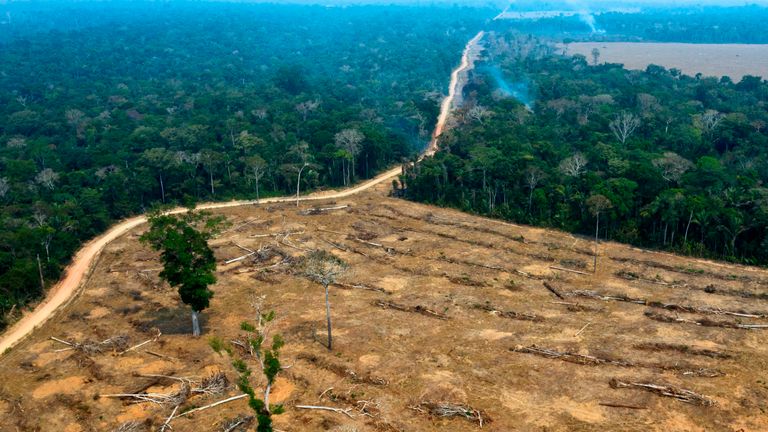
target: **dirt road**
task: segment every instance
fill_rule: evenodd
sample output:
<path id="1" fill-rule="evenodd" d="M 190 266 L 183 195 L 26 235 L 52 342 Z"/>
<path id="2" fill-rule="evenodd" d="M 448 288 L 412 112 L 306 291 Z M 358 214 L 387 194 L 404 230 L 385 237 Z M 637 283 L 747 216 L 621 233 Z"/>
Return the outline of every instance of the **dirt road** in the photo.
<path id="1" fill-rule="evenodd" d="M 59 308 L 67 303 L 74 297 L 103 248 L 112 241 L 147 221 L 146 216 L 137 216 L 120 222 L 100 236 L 90 241 L 76 253 L 70 265 L 66 268 L 64 278 L 51 288 L 43 302 L 7 330 L 0 338 L 0 355 L 10 348 L 54 315 Z M 423 153 L 421 158 L 433 155 L 437 149 L 437 139 L 442 133 L 457 94 L 461 93 L 459 75 L 472 67 L 472 58 L 476 45 L 483 36 L 484 32 L 479 32 L 467 45 L 463 53 L 461 64 L 452 72 L 448 96 L 442 101 L 440 113 L 431 144 Z M 344 198 L 367 190 L 393 178 L 401 173 L 401 167 L 396 167 L 380 174 L 374 178 L 358 185 L 342 191 L 325 191 L 301 197 L 300 201 Z M 199 204 L 198 209 L 209 210 L 257 204 L 257 201 L 242 200 L 218 203 Z M 269 198 L 260 200 L 260 204 L 296 201 L 294 196 Z M 170 212 L 175 214 L 186 212 L 185 208 L 177 208 Z"/>

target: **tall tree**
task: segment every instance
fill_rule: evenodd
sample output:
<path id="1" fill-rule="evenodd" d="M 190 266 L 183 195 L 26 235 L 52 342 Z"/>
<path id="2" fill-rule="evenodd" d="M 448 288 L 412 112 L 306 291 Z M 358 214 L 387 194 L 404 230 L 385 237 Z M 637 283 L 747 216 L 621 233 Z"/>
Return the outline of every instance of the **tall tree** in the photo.
<path id="1" fill-rule="evenodd" d="M 317 250 L 309 253 L 304 259 L 303 273 L 308 278 L 322 285 L 325 291 L 325 300 L 327 324 L 327 348 L 332 351 L 332 328 L 329 295 L 329 286 L 336 282 L 337 278 L 346 271 L 348 265 L 343 261 L 329 252 L 322 250 Z"/>
<path id="2" fill-rule="evenodd" d="M 600 214 L 606 210 L 612 207 L 611 201 L 603 195 L 597 194 L 590 196 L 587 200 L 587 205 L 591 214 L 595 217 L 595 246 L 593 268 L 593 272 L 596 273 L 597 267 L 598 247 L 599 243 L 599 226 Z"/>
<path id="3" fill-rule="evenodd" d="M 207 308 L 214 293 L 208 288 L 217 281 L 214 273 L 216 266 L 214 254 L 207 241 L 217 232 L 222 221 L 222 217 L 211 217 L 210 215 L 190 210 L 181 216 L 153 213 L 148 218 L 150 229 L 140 237 L 141 241 L 149 244 L 153 249 L 161 252 L 161 260 L 164 266 L 159 276 L 177 289 L 182 301 L 192 308 L 193 336 L 200 336 L 199 312 Z"/>

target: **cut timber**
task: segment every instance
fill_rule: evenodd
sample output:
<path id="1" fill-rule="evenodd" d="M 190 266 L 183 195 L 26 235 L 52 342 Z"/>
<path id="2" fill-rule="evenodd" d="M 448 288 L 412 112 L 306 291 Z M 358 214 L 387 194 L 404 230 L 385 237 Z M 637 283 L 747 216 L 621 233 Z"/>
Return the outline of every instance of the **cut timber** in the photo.
<path id="1" fill-rule="evenodd" d="M 759 312 L 739 310 L 735 311 L 722 309 L 708 306 L 702 306 L 682 305 L 670 303 L 666 303 L 639 298 L 630 297 L 624 294 L 609 294 L 592 291 L 577 290 L 567 293 L 568 296 L 572 296 L 588 298 L 605 301 L 616 301 L 625 302 L 678 312 L 717 315 L 724 315 L 745 318 L 768 318 L 768 312 L 764 311 Z"/>
<path id="2" fill-rule="evenodd" d="M 442 401 L 438 402 L 423 401 L 418 404 L 409 407 L 410 409 L 436 417 L 445 418 L 459 417 L 478 424 L 481 428 L 486 423 L 490 423 L 491 419 L 487 414 L 482 411 L 463 404 Z"/>
<path id="3" fill-rule="evenodd" d="M 231 397 L 211 404 L 196 408 L 190 410 L 182 413 L 174 417 L 175 418 L 183 417 L 193 413 L 215 407 L 230 402 L 248 397 L 248 394 L 242 394 L 237 396 Z"/>
<path id="4" fill-rule="evenodd" d="M 486 303 L 487 304 L 478 304 L 474 305 L 474 308 L 482 310 L 489 312 L 494 315 L 505 318 L 528 321 L 540 322 L 544 319 L 534 314 L 525 313 L 521 313 L 513 311 L 502 311 L 495 308 L 491 305 Z"/>
<path id="5" fill-rule="evenodd" d="M 347 289 L 356 289 L 372 291 L 379 292 L 389 295 L 393 293 L 383 288 L 361 284 L 352 284 L 336 282 L 332 285 L 342 288 Z"/>
<path id="6" fill-rule="evenodd" d="M 591 274 L 584 272 L 576 270 L 555 266 L 550 266 L 550 269 L 561 271 L 564 271 L 581 275 L 591 275 Z"/>
<path id="7" fill-rule="evenodd" d="M 706 407 L 715 405 L 715 401 L 703 395 L 694 392 L 690 390 L 678 388 L 670 385 L 650 383 L 634 382 L 628 382 L 613 378 L 609 383 L 611 387 L 615 389 L 626 388 L 635 388 L 640 389 L 664 396 L 674 398 L 683 402 Z"/>
<path id="8" fill-rule="evenodd" d="M 329 411 L 346 415 L 350 418 L 354 418 L 350 412 L 353 409 L 351 408 L 344 409 L 331 407 L 321 406 L 297 405 L 295 407 L 300 409 L 319 410 Z"/>
<path id="9" fill-rule="evenodd" d="M 603 406 L 609 407 L 620 408 L 634 409 L 641 410 L 648 409 L 647 407 L 643 406 L 638 406 L 619 403 L 607 402 L 599 402 L 598 405 Z"/>
<path id="10" fill-rule="evenodd" d="M 635 344 L 633 348 L 646 351 L 676 351 L 685 354 L 701 356 L 720 359 L 730 359 L 734 357 L 730 354 L 708 349 L 696 348 L 688 345 L 652 342 L 645 342 L 643 343 Z"/>
<path id="11" fill-rule="evenodd" d="M 299 214 L 304 215 L 318 215 L 326 212 L 345 209 L 351 207 L 348 205 L 343 205 L 339 206 L 330 207 L 322 208 L 312 208 L 301 211 Z"/>
<path id="12" fill-rule="evenodd" d="M 392 309 L 401 311 L 405 312 L 409 312 L 418 313 L 430 317 L 437 318 L 443 320 L 449 319 L 446 315 L 429 309 L 425 307 L 419 305 L 415 306 L 409 306 L 403 305 L 388 301 L 378 300 L 373 303 L 373 304 L 382 308 L 387 309 Z"/>
<path id="13" fill-rule="evenodd" d="M 594 366 L 605 365 L 623 367 L 631 367 L 662 370 L 678 372 L 680 375 L 712 378 L 717 377 L 724 376 L 724 373 L 716 369 L 702 368 L 692 365 L 676 362 L 670 364 L 658 363 L 639 363 L 623 360 L 611 359 L 579 354 L 566 351 L 562 352 L 533 345 L 528 347 L 518 346 L 509 350 L 515 352 L 526 353 L 577 364 Z"/>
<path id="14" fill-rule="evenodd" d="M 563 300 L 564 300 L 564 298 L 562 294 L 553 286 L 548 282 L 544 281 L 543 283 L 544 287 L 552 293 L 557 297 Z"/>
<path id="15" fill-rule="evenodd" d="M 730 321 L 716 321 L 704 318 L 695 320 L 682 318 L 658 313 L 650 311 L 646 311 L 645 316 L 653 320 L 669 323 L 682 323 L 693 324 L 706 327 L 716 327 L 742 329 L 748 330 L 755 329 L 768 329 L 768 325 L 762 324 L 746 324 Z"/>

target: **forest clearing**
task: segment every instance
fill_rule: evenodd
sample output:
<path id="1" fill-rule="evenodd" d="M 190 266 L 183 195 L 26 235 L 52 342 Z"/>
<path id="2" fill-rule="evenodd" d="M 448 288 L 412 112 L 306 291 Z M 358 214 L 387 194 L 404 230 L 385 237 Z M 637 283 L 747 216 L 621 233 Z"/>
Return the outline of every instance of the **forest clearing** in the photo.
<path id="1" fill-rule="evenodd" d="M 136 239 L 145 227 L 139 227 L 106 246 L 79 297 L 1 359 L 0 417 L 6 430 L 117 430 L 122 425 L 159 428 L 173 412 L 167 401 L 143 402 L 127 397 L 105 397 L 123 394 L 180 395 L 180 377 L 199 383 L 222 372 L 230 384 L 237 378 L 227 356 L 215 353 L 208 345 L 212 337 L 235 342 L 241 336 L 240 323 L 257 315 L 253 303 L 277 313 L 269 333 L 282 334 L 286 343 L 280 359 L 284 367 L 273 390 L 272 401 L 285 404 L 286 413 L 274 416 L 276 429 L 290 431 L 352 430 L 423 431 L 481 429 L 495 431 L 524 430 L 765 430 L 768 387 L 761 374 L 768 360 L 763 333 L 768 321 L 768 272 L 753 268 L 709 262 L 644 251 L 613 243 L 601 244 L 597 274 L 591 274 L 592 242 L 568 234 L 513 225 L 428 206 L 383 197 L 384 187 L 337 201 L 303 204 L 282 203 L 217 210 L 231 225 L 211 242 L 218 263 L 211 307 L 202 314 L 203 337 L 190 337 L 188 309 L 179 304 L 176 293 L 160 280 L 158 255 Z M 334 323 L 334 351 L 325 348 L 322 287 L 297 274 L 296 262 L 313 249 L 325 249 L 350 265 L 332 288 L 330 301 Z M 226 430 L 248 412 L 245 400 L 236 400 L 173 419 L 173 430 Z M 215 391 L 186 393 L 176 415 L 239 395 L 231 384 Z M 300 409 L 295 406 L 318 406 L 337 410 Z"/>
<path id="2" fill-rule="evenodd" d="M 637 42 L 578 42 L 568 44 L 567 52 L 572 55 L 579 54 L 584 56 L 592 63 L 593 49 L 599 49 L 599 63 L 621 63 L 628 69 L 643 69 L 652 64 L 662 66 L 668 69 L 675 68 L 691 76 L 700 73 L 705 76 L 713 76 L 717 77 L 728 76 L 736 83 L 746 75 L 759 76 L 768 76 L 768 45 L 750 44 L 704 44 Z M 560 48 L 564 47 L 561 43 Z"/>

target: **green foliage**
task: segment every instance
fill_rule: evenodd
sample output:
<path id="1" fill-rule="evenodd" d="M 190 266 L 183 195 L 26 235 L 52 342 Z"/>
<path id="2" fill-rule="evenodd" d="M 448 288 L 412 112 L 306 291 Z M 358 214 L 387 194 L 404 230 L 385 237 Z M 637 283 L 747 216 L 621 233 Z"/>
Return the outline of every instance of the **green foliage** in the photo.
<path id="1" fill-rule="evenodd" d="M 224 341 L 220 338 L 216 336 L 212 336 L 209 340 L 209 345 L 216 353 L 221 354 L 221 351 L 225 349 L 225 345 Z"/>
<path id="2" fill-rule="evenodd" d="M 768 264 L 768 171 L 768 114 L 762 101 L 768 100 L 768 82 L 748 76 L 740 82 L 686 76 L 659 66 L 633 72 L 614 64 L 591 66 L 581 59 L 549 54 L 542 41 L 510 32 L 487 36 L 487 47 L 524 46 L 520 51 L 491 52 L 495 64 L 478 63 L 475 76 L 464 90 L 467 106 L 479 105 L 491 113 L 480 122 L 468 116 L 440 139 L 441 149 L 434 158 L 423 159 L 405 178 L 407 198 L 529 224 L 594 235 L 596 212 L 600 212 L 600 236 L 643 246 L 662 248 L 689 254 L 761 264 Z M 499 77 L 535 100 L 530 112 L 515 98 L 499 92 Z M 636 119 L 640 124 L 624 141 L 616 122 L 622 118 Z"/>
<path id="3" fill-rule="evenodd" d="M 150 215 L 148 219 L 150 229 L 141 236 L 141 241 L 147 243 L 154 249 L 160 251 L 163 268 L 159 275 L 172 286 L 178 287 L 178 291 L 183 302 L 197 312 L 207 308 L 214 293 L 207 288 L 217 281 L 214 275 L 216 265 L 214 255 L 207 242 L 215 232 L 220 221 L 218 218 L 211 218 L 206 214 L 191 210 L 180 216 L 155 213 Z M 201 225 L 200 229 L 195 225 Z"/>
<path id="4" fill-rule="evenodd" d="M 14 17 L 0 32 L 0 287 L 0 329 L 6 312 L 35 300 L 41 295 L 36 258 L 40 254 L 46 282 L 53 282 L 81 244 L 106 230 L 114 220 L 140 213 L 158 203 L 190 205 L 197 202 L 295 194 L 297 167 L 306 160 L 313 165 L 302 174 L 302 190 L 343 185 L 343 165 L 353 178 L 369 178 L 425 146 L 437 112 L 437 102 L 425 95 L 444 92 L 448 74 L 466 41 L 491 11 L 458 7 L 415 8 L 392 6 L 329 8 L 318 6 L 201 2 L 138 2 L 108 5 L 97 2 L 53 2 L 41 8 L 37 2 L 12 2 L 2 7 Z M 365 136 L 353 163 L 338 155 L 333 135 L 344 129 L 357 129 Z M 204 286 L 189 287 L 198 309 L 206 305 Z"/>
<path id="5" fill-rule="evenodd" d="M 255 353 L 267 382 L 264 399 L 259 398 L 250 382 L 252 371 L 244 358 L 232 358 L 232 366 L 238 374 L 237 387 L 244 393 L 248 395 L 248 405 L 256 415 L 258 425 L 257 431 L 272 432 L 272 416 L 281 414 L 285 411 L 282 405 L 267 405 L 265 401 L 268 397 L 269 392 L 277 376 L 282 369 L 279 359 L 279 350 L 286 344 L 280 335 L 275 335 L 270 347 L 265 349 L 261 348 L 265 336 L 263 324 L 272 321 L 275 317 L 274 311 L 270 311 L 261 315 L 263 320 L 258 326 L 246 321 L 242 322 L 240 327 L 246 334 L 247 344 L 253 347 Z M 224 348 L 230 356 L 234 356 L 232 349 Z M 215 349 L 218 353 L 221 348 Z"/>

